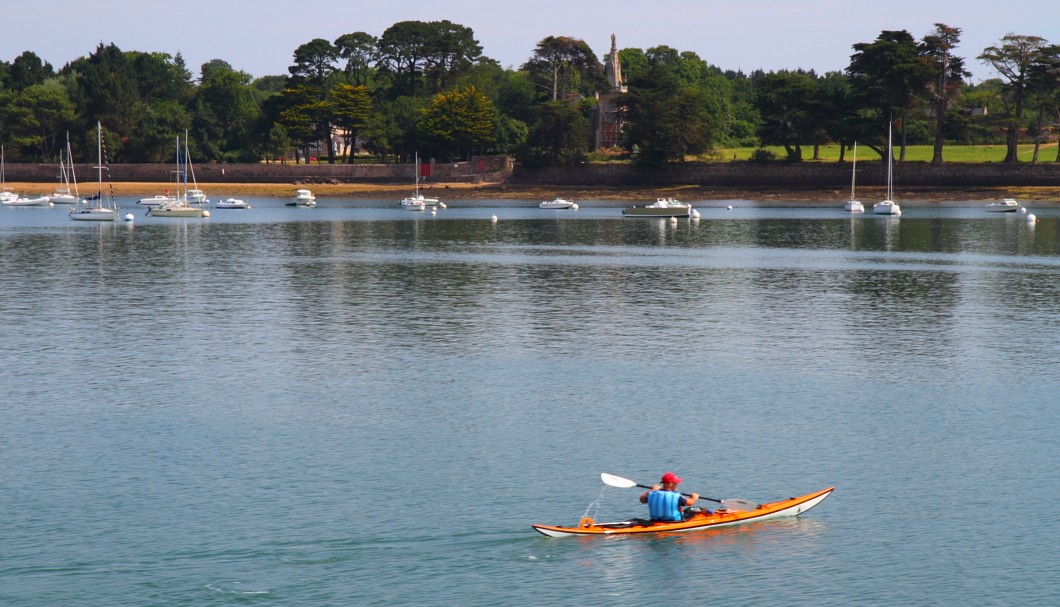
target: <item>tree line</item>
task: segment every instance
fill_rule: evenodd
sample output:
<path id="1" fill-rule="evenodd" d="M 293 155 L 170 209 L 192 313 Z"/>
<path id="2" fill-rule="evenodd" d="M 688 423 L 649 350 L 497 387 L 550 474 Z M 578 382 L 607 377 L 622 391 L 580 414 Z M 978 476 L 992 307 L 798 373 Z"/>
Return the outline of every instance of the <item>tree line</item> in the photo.
<path id="1" fill-rule="evenodd" d="M 69 132 L 78 159 L 92 158 L 95 121 L 102 121 L 112 159 L 121 162 L 168 162 L 175 136 L 187 130 L 196 161 L 251 162 L 280 158 L 302 160 L 316 154 L 330 162 L 355 162 L 354 148 L 380 162 L 408 160 L 414 153 L 449 161 L 477 154 L 510 154 L 527 165 L 571 165 L 599 158 L 629 158 L 648 167 L 715 155 L 720 147 L 758 146 L 754 160 L 773 160 L 765 146 L 784 148 L 784 160 L 798 162 L 821 145 L 862 143 L 885 157 L 888 121 L 897 129 L 900 160 L 906 144 L 933 144 L 936 164 L 946 144 L 1006 143 L 1006 162 L 1017 162 L 1017 144 L 1034 142 L 1036 162 L 1040 145 L 1055 141 L 1060 120 L 1060 47 L 1035 36 L 1009 34 L 976 56 L 999 76 L 974 85 L 967 82 L 966 59 L 956 53 L 962 30 L 940 23 L 919 39 L 906 31 L 882 31 L 874 41 L 855 43 L 848 68 L 819 75 L 812 70 L 724 71 L 692 53 L 666 46 L 618 51 L 627 91 L 613 98 L 621 126 L 618 148 L 592 151 L 592 122 L 599 92 L 610 92 L 602 61 L 584 41 L 563 35 L 543 38 L 520 68 L 504 68 L 485 55 L 471 28 L 445 21 L 400 21 L 376 36 L 360 31 L 329 40 L 313 39 L 295 49 L 287 74 L 253 77 L 218 58 L 202 65 L 196 81 L 180 55 L 122 50 L 108 43 L 56 70 L 30 50 L 8 62 L 0 60 L 0 140 L 10 161 L 42 162 L 56 160 Z"/>

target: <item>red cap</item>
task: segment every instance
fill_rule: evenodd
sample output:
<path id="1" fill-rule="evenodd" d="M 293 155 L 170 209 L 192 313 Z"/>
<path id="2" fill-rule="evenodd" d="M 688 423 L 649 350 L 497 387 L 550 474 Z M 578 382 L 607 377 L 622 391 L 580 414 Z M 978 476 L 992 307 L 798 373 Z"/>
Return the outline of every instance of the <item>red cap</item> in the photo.
<path id="1" fill-rule="evenodd" d="M 672 472 L 667 472 L 662 476 L 661 481 L 663 483 L 670 483 L 679 484 L 684 481 Z"/>

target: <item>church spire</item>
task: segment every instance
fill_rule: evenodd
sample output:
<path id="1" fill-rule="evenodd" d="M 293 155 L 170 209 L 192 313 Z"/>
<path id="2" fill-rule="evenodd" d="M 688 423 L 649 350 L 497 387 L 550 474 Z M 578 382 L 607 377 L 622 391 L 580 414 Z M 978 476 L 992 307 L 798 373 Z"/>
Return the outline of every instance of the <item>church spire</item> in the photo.
<path id="1" fill-rule="evenodd" d="M 626 88 L 623 81 L 621 70 L 621 64 L 618 55 L 616 36 L 613 32 L 611 36 L 611 48 L 609 58 L 605 66 L 605 75 L 613 92 L 625 92 Z"/>

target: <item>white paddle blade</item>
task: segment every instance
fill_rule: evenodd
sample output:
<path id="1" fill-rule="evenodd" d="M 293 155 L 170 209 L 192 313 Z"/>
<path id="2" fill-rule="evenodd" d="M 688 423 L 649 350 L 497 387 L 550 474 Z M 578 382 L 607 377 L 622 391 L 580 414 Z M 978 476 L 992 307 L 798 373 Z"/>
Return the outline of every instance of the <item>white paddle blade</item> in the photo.
<path id="1" fill-rule="evenodd" d="M 752 511 L 758 509 L 758 504 L 747 500 L 739 499 L 723 499 L 721 502 L 722 507 L 728 510 L 739 511 Z"/>
<path id="2" fill-rule="evenodd" d="M 637 483 L 631 480 L 606 473 L 601 473 L 601 479 L 603 483 L 613 487 L 624 488 L 629 488 L 636 487 Z"/>

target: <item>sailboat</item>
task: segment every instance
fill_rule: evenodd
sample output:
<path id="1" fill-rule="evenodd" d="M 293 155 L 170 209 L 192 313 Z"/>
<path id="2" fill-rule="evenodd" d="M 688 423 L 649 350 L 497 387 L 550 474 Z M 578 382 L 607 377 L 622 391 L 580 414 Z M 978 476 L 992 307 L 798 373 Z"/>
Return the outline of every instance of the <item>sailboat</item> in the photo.
<path id="1" fill-rule="evenodd" d="M 893 155 L 892 138 L 892 121 L 889 120 L 888 131 L 888 143 L 887 150 L 888 154 L 886 199 L 873 205 L 873 213 L 884 215 L 901 215 L 900 205 L 893 201 Z"/>
<path id="2" fill-rule="evenodd" d="M 66 156 L 66 162 L 64 165 L 63 155 L 63 151 L 60 150 L 59 160 L 60 180 L 60 184 L 50 196 L 51 202 L 58 204 L 76 204 L 80 200 L 72 158 L 72 153 L 69 138 L 69 134 L 67 131 Z M 71 184 L 74 188 L 71 192 Z"/>
<path id="3" fill-rule="evenodd" d="M 419 192 L 420 164 L 418 157 L 418 152 L 416 152 L 415 159 L 415 192 L 413 196 L 404 198 L 401 202 L 401 206 L 407 210 L 425 210 L 426 207 L 431 207 L 438 206 L 441 202 L 436 198 L 431 198 L 425 197 Z"/>
<path id="4" fill-rule="evenodd" d="M 113 187 L 110 181 L 109 167 L 104 154 L 102 143 L 101 125 L 97 120 L 97 141 L 99 165 L 96 167 L 98 171 L 98 190 L 96 194 L 79 202 L 69 213 L 70 218 L 74 220 L 101 221 L 115 221 L 118 217 L 118 212 L 113 193 Z M 105 194 L 102 185 L 102 174 L 105 167 L 108 175 L 109 192 Z"/>
<path id="5" fill-rule="evenodd" d="M 852 175 L 850 200 L 844 204 L 844 210 L 853 213 L 860 213 L 864 212 L 864 207 L 862 203 L 856 200 L 855 195 L 856 173 L 856 166 L 857 146 L 855 140 L 853 147 Z"/>
<path id="6" fill-rule="evenodd" d="M 148 209 L 147 214 L 154 217 L 210 217 L 209 211 L 202 207 L 189 201 L 187 183 L 190 161 L 188 154 L 187 137 L 187 132 L 182 156 L 179 134 L 176 139 L 176 147 L 177 179 L 176 183 L 177 195 L 174 200 L 163 202 Z"/>
<path id="7" fill-rule="evenodd" d="M 14 201 L 19 198 L 18 194 L 6 187 L 4 167 L 4 149 L 2 145 L 0 145 L 0 203 L 6 204 Z"/>

